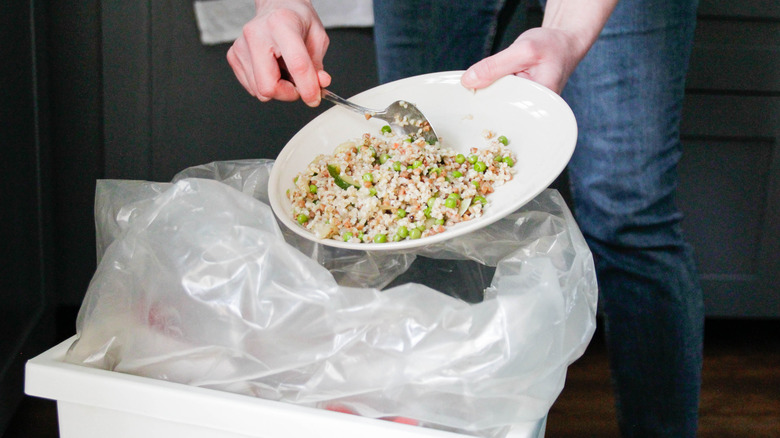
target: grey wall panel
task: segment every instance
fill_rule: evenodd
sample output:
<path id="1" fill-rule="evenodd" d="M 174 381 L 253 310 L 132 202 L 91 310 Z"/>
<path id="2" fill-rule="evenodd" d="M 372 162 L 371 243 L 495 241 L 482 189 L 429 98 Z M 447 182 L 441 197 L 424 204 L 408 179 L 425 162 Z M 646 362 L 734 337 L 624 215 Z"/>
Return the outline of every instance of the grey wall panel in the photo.
<path id="1" fill-rule="evenodd" d="M 692 53 L 690 72 L 687 85 L 690 89 L 772 93 L 780 91 L 780 25 L 780 21 L 741 21 L 728 17 L 709 17 L 699 19 L 695 37 L 697 42 Z"/>
<path id="2" fill-rule="evenodd" d="M 3 336 L 0 342 L 0 436 L 4 432 L 23 394 L 23 373 L 25 361 L 49 347 L 54 339 L 51 269 L 52 265 L 50 156 L 45 39 L 45 12 L 40 1 L 0 2 L 0 49 L 3 61 L 0 65 L 0 175 L 2 186 L 0 193 L 0 240 L 4 248 L 0 255 L 0 332 Z"/>
<path id="3" fill-rule="evenodd" d="M 149 146 L 151 140 L 152 124 L 151 119 L 152 107 L 151 68 L 150 49 L 151 45 L 150 2 L 146 0 L 127 1 L 119 0 L 101 0 L 98 17 L 102 32 L 98 41 L 101 52 L 99 69 L 102 80 L 95 85 L 103 97 L 101 111 L 104 133 L 102 178 L 124 178 L 147 179 L 151 177 L 150 165 L 151 157 Z"/>
<path id="4" fill-rule="evenodd" d="M 683 225 L 690 243 L 694 246 L 699 272 L 705 292 L 707 312 L 709 316 L 780 316 L 776 291 L 764 283 L 766 263 L 770 261 L 764 254 L 764 242 L 773 233 L 766 221 L 768 210 L 773 202 L 768 193 L 772 180 L 773 158 L 777 151 L 776 145 L 768 141 L 714 140 L 686 140 L 684 156 L 680 164 L 681 181 L 678 202 L 685 215 Z"/>
<path id="5" fill-rule="evenodd" d="M 683 106 L 683 119 L 681 128 L 683 135 L 696 137 L 759 138 L 775 140 L 778 132 L 778 116 L 780 109 L 780 97 L 769 95 L 741 95 L 718 93 L 688 93 Z"/>
<path id="6" fill-rule="evenodd" d="M 101 29 L 99 0 L 70 0 L 48 7 L 48 29 L 47 45 L 49 69 L 49 96 L 51 114 L 53 207 L 56 284 L 58 302 L 80 303 L 95 268 L 95 235 L 93 215 L 95 180 L 103 176 L 103 129 L 101 75 Z"/>
<path id="7" fill-rule="evenodd" d="M 753 0 L 742 2 L 702 0 L 699 9 L 700 15 L 688 79 L 688 94 L 684 103 L 682 133 L 686 152 L 680 166 L 681 177 L 680 202 L 687 215 L 684 225 L 695 247 L 709 316 L 722 317 L 780 317 L 780 169 L 780 2 Z"/>
<path id="8" fill-rule="evenodd" d="M 743 0 L 739 1 L 721 0 L 700 0 L 698 12 L 703 16 L 724 16 L 731 17 L 742 20 L 751 19 L 780 19 L 780 3 L 776 0 Z"/>

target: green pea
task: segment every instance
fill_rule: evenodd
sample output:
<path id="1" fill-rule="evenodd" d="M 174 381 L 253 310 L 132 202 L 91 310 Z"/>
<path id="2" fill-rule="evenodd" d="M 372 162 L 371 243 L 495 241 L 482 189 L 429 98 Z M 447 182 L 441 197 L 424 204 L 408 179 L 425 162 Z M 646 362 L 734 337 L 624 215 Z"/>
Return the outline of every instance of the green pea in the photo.
<path id="1" fill-rule="evenodd" d="M 377 190 L 373 187 L 369 189 L 369 195 L 372 196 L 376 196 L 377 194 Z"/>
<path id="2" fill-rule="evenodd" d="M 504 157 L 503 160 L 503 162 L 507 164 L 509 167 L 513 167 L 515 163 L 514 164 L 514 160 L 510 157 Z"/>
<path id="3" fill-rule="evenodd" d="M 400 226 L 397 231 L 397 236 L 398 236 L 402 239 L 404 239 L 409 236 L 409 231 L 407 227 L 405 226 Z"/>
<path id="4" fill-rule="evenodd" d="M 381 127 L 381 132 L 386 134 L 392 132 L 392 130 L 390 126 L 389 125 L 385 125 Z"/>
<path id="5" fill-rule="evenodd" d="M 343 237 L 343 241 L 347 242 L 353 237 L 353 233 L 349 232 L 346 232 Z"/>
<path id="6" fill-rule="evenodd" d="M 472 181 L 472 184 L 476 187 L 474 188 L 479 189 L 480 185 L 479 181 Z"/>
<path id="7" fill-rule="evenodd" d="M 478 195 L 473 198 L 475 202 L 479 202 L 483 205 L 487 205 L 487 201 L 485 197 L 480 195 Z"/>
<path id="8" fill-rule="evenodd" d="M 309 221 L 309 217 L 305 214 L 302 213 L 298 215 L 297 218 L 298 223 L 302 225 Z"/>
<path id="9" fill-rule="evenodd" d="M 399 218 L 403 218 L 406 216 L 407 212 L 403 208 L 399 208 L 396 213 Z"/>
<path id="10" fill-rule="evenodd" d="M 472 164 L 475 164 L 478 160 L 478 156 L 476 155 L 470 155 L 467 159 L 468 162 Z"/>
<path id="11" fill-rule="evenodd" d="M 413 162 L 411 167 L 413 168 L 411 169 L 415 169 L 421 166 L 422 164 L 422 162 L 418 160 L 417 160 Z"/>
<path id="12" fill-rule="evenodd" d="M 372 146 L 370 147 L 369 148 L 370 156 L 372 157 L 376 157 L 377 152 L 375 148 Z"/>
<path id="13" fill-rule="evenodd" d="M 405 137 L 404 142 L 411 143 L 413 140 L 413 138 L 409 137 L 407 138 L 406 139 Z"/>
<path id="14" fill-rule="evenodd" d="M 498 141 L 504 145 L 508 145 L 509 141 L 508 142 L 508 138 L 502 135 L 498 137 Z"/>
<path id="15" fill-rule="evenodd" d="M 450 208 L 456 208 L 457 206 L 457 199 L 453 198 L 447 198 L 444 203 L 445 207 Z"/>
<path id="16" fill-rule="evenodd" d="M 493 161 L 502 162 L 503 158 L 504 157 L 499 156 L 495 156 Z"/>
<path id="17" fill-rule="evenodd" d="M 397 234 L 395 235 L 392 237 L 393 242 L 398 242 L 402 240 L 403 240 L 403 238 Z"/>
<path id="18" fill-rule="evenodd" d="M 381 154 L 379 158 L 379 163 L 382 164 L 386 163 L 390 157 L 390 155 L 386 154 Z"/>
<path id="19" fill-rule="evenodd" d="M 454 178 L 458 178 L 463 176 L 462 172 L 456 170 L 452 172 L 452 177 Z"/>
<path id="20" fill-rule="evenodd" d="M 370 173 L 365 173 L 362 177 L 363 180 L 369 182 L 373 182 L 374 178 L 372 174 Z"/>
<path id="21" fill-rule="evenodd" d="M 461 164 L 462 164 L 466 161 L 466 157 L 462 154 L 457 154 L 455 158 L 456 163 Z"/>
<path id="22" fill-rule="evenodd" d="M 448 199 L 453 199 L 457 200 L 461 199 L 461 196 L 457 193 L 450 193 L 452 194 L 448 195 Z"/>
<path id="23" fill-rule="evenodd" d="M 437 225 L 444 225 L 445 223 L 445 219 L 437 219 L 436 222 Z"/>
<path id="24" fill-rule="evenodd" d="M 392 166 L 393 170 L 397 171 L 401 171 L 401 163 L 397 161 L 395 162 L 394 162 Z"/>
<path id="25" fill-rule="evenodd" d="M 413 228 L 409 233 L 409 237 L 412 239 L 419 239 L 422 235 L 422 231 L 418 228 Z"/>
<path id="26" fill-rule="evenodd" d="M 423 210 L 424 214 L 426 218 L 430 218 L 431 216 L 431 207 L 427 207 L 427 208 Z"/>
<path id="27" fill-rule="evenodd" d="M 387 241 L 387 235 L 385 234 L 376 234 L 373 239 L 374 243 L 386 243 Z"/>
<path id="28" fill-rule="evenodd" d="M 478 162 L 474 163 L 474 170 L 481 173 L 486 171 L 487 167 L 487 166 L 484 162 L 480 161 L 476 161 Z"/>
<path id="29" fill-rule="evenodd" d="M 438 175 L 442 174 L 441 173 L 441 169 L 437 167 L 433 167 L 428 170 L 428 174 L 431 175 L 435 173 Z"/>
<path id="30" fill-rule="evenodd" d="M 432 197 L 428 199 L 426 203 L 428 207 L 433 207 L 434 203 L 435 203 L 436 197 Z"/>
<path id="31" fill-rule="evenodd" d="M 311 184 L 310 183 L 309 188 L 310 193 L 315 194 L 317 193 L 317 186 L 313 184 Z"/>

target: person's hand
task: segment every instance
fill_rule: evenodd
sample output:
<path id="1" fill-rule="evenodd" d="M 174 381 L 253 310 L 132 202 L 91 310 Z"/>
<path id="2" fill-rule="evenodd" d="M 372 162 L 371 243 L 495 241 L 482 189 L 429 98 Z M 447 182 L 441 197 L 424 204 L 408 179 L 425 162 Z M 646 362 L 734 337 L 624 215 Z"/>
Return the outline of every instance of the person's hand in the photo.
<path id="1" fill-rule="evenodd" d="M 521 34 L 510 47 L 473 65 L 464 74 L 461 82 L 464 87 L 472 89 L 484 88 L 501 77 L 512 74 L 532 80 L 543 85 L 560 94 L 571 74 L 593 44 L 605 25 L 618 0 L 594 0 L 586 2 L 579 0 L 548 0 L 541 28 L 531 29 Z"/>
<path id="2" fill-rule="evenodd" d="M 308 0 L 257 0 L 257 14 L 243 29 L 242 36 L 237 39 L 227 53 L 227 59 L 238 80 L 249 93 L 264 102 L 273 99 L 285 101 L 293 101 L 301 98 L 308 106 L 317 106 L 321 100 L 321 89 L 330 85 L 331 76 L 323 70 L 323 59 L 329 43 L 327 34 L 318 16 Z"/>
<path id="3" fill-rule="evenodd" d="M 557 29 L 541 28 L 533 28 L 521 34 L 512 45 L 502 51 L 484 59 L 471 66 L 464 74 L 461 81 L 463 86 L 470 89 L 477 89 L 486 87 L 501 77 L 512 74 L 532 80 L 552 90 L 557 93 L 561 92 L 568 78 L 580 60 L 582 51 L 578 46 L 579 42 L 574 37 L 563 31 Z"/>

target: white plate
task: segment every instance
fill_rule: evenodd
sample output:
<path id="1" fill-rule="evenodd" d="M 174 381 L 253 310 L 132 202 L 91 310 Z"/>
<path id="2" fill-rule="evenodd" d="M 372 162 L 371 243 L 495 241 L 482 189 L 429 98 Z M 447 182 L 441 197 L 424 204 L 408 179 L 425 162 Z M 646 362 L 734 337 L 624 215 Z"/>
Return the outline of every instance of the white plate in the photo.
<path id="1" fill-rule="evenodd" d="M 461 71 L 435 73 L 403 79 L 373 88 L 350 98 L 356 103 L 372 108 L 383 108 L 396 100 L 406 100 L 418 106 L 434 127 L 442 143 L 462 153 L 473 147 L 484 148 L 483 130 L 488 129 L 507 137 L 517 157 L 513 179 L 498 188 L 488 198 L 489 204 L 480 218 L 458 224 L 439 234 L 419 239 L 384 243 L 348 243 L 338 240 L 318 238 L 295 221 L 286 191 L 293 188 L 293 179 L 319 154 L 332 154 L 337 145 L 367 133 L 375 134 L 385 122 L 378 120 L 366 120 L 361 115 L 339 107 L 331 108 L 311 121 L 288 142 L 274 163 L 269 182 L 269 195 L 271 206 L 282 223 L 301 236 L 325 245 L 360 250 L 399 250 L 428 245 L 468 233 L 488 225 L 515 211 L 548 187 L 565 168 L 574 150 L 577 136 L 577 125 L 571 109 L 557 94 L 534 82 L 514 76 L 504 77 L 487 88 L 473 92 L 460 86 Z"/>

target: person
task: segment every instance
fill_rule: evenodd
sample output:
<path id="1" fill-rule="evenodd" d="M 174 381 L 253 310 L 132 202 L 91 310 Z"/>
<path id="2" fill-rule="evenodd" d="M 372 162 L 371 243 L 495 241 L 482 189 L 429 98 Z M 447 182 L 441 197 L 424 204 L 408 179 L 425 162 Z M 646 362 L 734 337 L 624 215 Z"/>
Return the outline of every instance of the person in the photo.
<path id="1" fill-rule="evenodd" d="M 702 294 L 690 246 L 685 241 L 680 226 L 681 214 L 675 204 L 676 169 L 681 153 L 679 131 L 684 85 L 696 19 L 697 0 L 546 0 L 542 26 L 523 31 L 507 49 L 491 53 L 505 0 L 374 0 L 375 37 L 381 83 L 426 72 L 465 69 L 461 85 L 477 90 L 508 74 L 529 78 L 561 94 L 578 118 L 579 139 L 568 168 L 575 217 L 594 255 L 621 436 L 629 437 L 692 437 L 696 435 L 701 374 L 704 314 Z M 332 81 L 322 62 L 328 46 L 328 37 L 309 0 L 257 0 L 257 14 L 226 54 L 238 81 L 260 101 L 300 99 L 312 107 L 320 104 L 320 90 Z M 293 80 L 285 79 L 284 68 Z"/>

